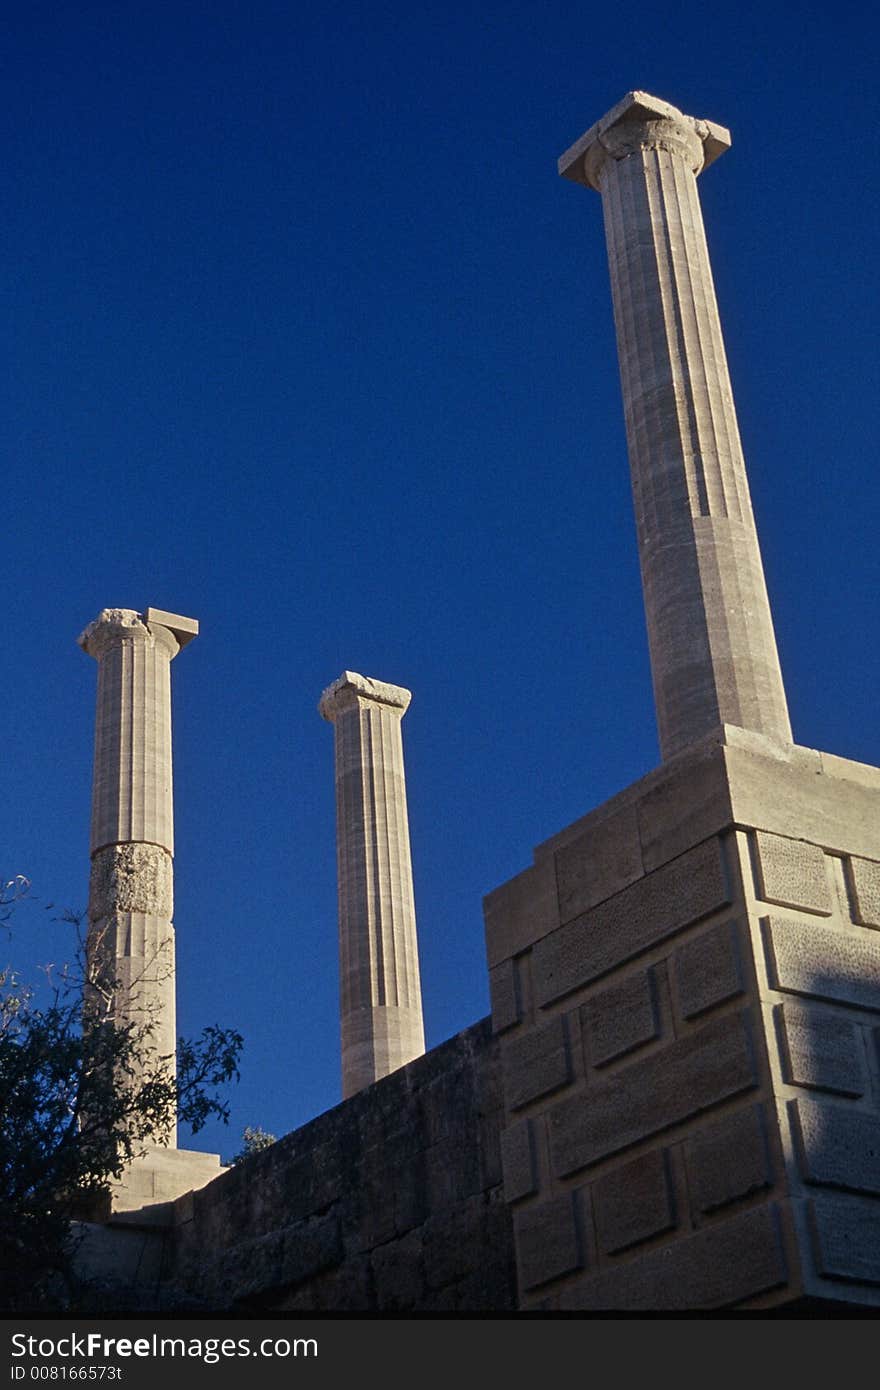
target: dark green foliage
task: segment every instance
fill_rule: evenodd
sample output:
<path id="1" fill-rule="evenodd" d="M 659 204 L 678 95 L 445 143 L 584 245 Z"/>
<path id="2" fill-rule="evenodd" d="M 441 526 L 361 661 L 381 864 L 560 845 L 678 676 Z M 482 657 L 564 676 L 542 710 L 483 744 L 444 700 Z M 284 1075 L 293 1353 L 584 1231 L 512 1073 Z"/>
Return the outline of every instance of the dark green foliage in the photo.
<path id="1" fill-rule="evenodd" d="M 246 1126 L 242 1135 L 242 1149 L 231 1159 L 232 1163 L 236 1164 L 251 1156 L 268 1148 L 277 1142 L 277 1136 L 266 1131 L 260 1126 Z"/>
<path id="2" fill-rule="evenodd" d="M 51 1308 L 70 1274 L 71 1221 L 98 1212 L 113 1179 L 159 1135 L 169 1133 L 178 1119 L 196 1132 L 213 1116 L 228 1120 L 228 1105 L 220 1099 L 216 1089 L 238 1077 L 237 1065 L 243 1041 L 239 1033 L 210 1025 L 195 1042 L 180 1040 L 176 1079 L 153 1045 L 150 1019 L 128 1020 L 115 1005 L 116 991 L 112 981 L 88 976 L 82 950 L 76 967 L 48 980 L 39 997 L 10 970 L 0 972 L 0 1310 Z M 20 895 L 20 885 L 10 883 L 0 895 L 0 914 Z"/>

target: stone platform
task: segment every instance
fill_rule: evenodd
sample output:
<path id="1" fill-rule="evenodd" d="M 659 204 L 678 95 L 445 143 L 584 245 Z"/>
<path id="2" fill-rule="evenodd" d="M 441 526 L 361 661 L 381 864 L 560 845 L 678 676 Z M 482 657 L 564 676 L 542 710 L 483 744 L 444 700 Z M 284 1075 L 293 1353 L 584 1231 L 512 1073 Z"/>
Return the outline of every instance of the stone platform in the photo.
<path id="1" fill-rule="evenodd" d="M 504 1193 L 513 1210 L 520 1308 L 537 1311 L 756 1309 L 809 1301 L 880 1305 L 880 1075 L 876 1043 L 880 1007 L 880 769 L 724 726 L 536 849 L 532 866 L 486 898 L 485 913 L 494 1028 L 502 1047 Z"/>
<path id="2" fill-rule="evenodd" d="M 111 1209 L 110 1220 L 112 1224 L 163 1225 L 171 1222 L 171 1205 L 177 1199 L 205 1186 L 224 1171 L 219 1154 L 153 1146 L 141 1157 L 134 1160 L 120 1180 L 111 1186 Z"/>

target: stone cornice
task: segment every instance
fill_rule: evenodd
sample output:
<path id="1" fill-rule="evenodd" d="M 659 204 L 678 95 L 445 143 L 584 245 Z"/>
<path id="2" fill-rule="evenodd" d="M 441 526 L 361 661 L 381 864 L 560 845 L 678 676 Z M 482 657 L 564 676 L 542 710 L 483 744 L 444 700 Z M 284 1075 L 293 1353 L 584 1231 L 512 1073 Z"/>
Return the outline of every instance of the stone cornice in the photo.
<path id="1" fill-rule="evenodd" d="M 112 648 L 123 642 L 141 642 L 148 643 L 152 640 L 150 631 L 137 611 L 118 608 L 108 608 L 101 611 L 96 619 L 86 627 L 77 640 L 78 644 L 87 654 L 99 660 Z"/>
<path id="2" fill-rule="evenodd" d="M 401 717 L 410 704 L 411 694 L 409 690 L 373 679 L 351 671 L 344 671 L 340 677 L 324 691 L 318 705 L 318 709 L 323 718 L 332 723 L 345 710 L 359 706 L 364 702 L 384 705 L 400 710 Z"/>
<path id="3" fill-rule="evenodd" d="M 123 643 L 142 642 L 149 645 L 158 645 L 166 651 L 170 659 L 176 656 L 182 645 L 193 638 L 198 630 L 198 624 L 193 620 L 178 618 L 150 608 L 142 615 L 135 611 L 121 608 L 108 608 L 101 611 L 96 619 L 86 627 L 77 639 L 78 644 L 87 654 L 100 661 L 109 650 Z M 164 617 L 186 625 L 179 631 L 167 622 L 161 622 Z"/>
<path id="4" fill-rule="evenodd" d="M 686 115 L 669 103 L 639 90 L 629 93 L 559 158 L 558 167 L 560 175 L 601 192 L 601 178 L 609 160 L 619 161 L 644 148 L 664 149 L 683 157 L 696 175 L 730 146 L 730 133 L 722 126 Z"/>

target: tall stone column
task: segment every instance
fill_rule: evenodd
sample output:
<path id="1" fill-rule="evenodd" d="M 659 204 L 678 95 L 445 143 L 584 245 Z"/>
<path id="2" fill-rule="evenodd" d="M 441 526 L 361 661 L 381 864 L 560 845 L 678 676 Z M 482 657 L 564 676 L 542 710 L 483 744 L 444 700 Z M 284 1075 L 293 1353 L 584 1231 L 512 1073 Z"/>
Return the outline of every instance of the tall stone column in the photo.
<path id="1" fill-rule="evenodd" d="M 80 636 L 79 645 L 99 663 L 92 805 L 88 950 L 90 967 L 118 984 L 112 1007 L 118 1017 L 149 1024 L 156 1056 L 169 1058 L 168 1069 L 174 1073 L 176 1045 L 175 974 L 173 912 L 173 829 L 170 664 L 182 646 L 198 634 L 196 621 L 150 608 L 142 615 L 127 609 L 104 609 Z M 176 1148 L 175 1130 L 155 1138 L 163 1147 Z"/>
<path id="2" fill-rule="evenodd" d="M 425 1052 L 401 728 L 401 720 L 412 698 L 409 691 L 347 671 L 323 693 L 318 710 L 335 728 L 341 1037 L 343 1098 L 347 1097 Z"/>
<path id="3" fill-rule="evenodd" d="M 559 159 L 559 173 L 602 194 L 659 738 L 664 761 L 721 724 L 738 726 L 789 743 L 791 731 L 742 453 L 696 185 L 696 175 L 731 144 L 728 132 L 715 124 L 684 115 L 674 107 L 642 92 L 631 92 Z"/>

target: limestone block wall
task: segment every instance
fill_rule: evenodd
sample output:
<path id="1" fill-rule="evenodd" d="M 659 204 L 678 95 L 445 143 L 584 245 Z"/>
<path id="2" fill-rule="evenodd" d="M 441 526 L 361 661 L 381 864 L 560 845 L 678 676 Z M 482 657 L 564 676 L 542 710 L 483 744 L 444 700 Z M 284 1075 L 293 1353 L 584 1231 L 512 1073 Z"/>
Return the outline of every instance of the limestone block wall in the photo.
<path id="1" fill-rule="evenodd" d="M 513 1212 L 520 1307 L 537 1310 L 661 1310 L 768 1306 L 810 1298 L 866 1303 L 879 1302 L 880 1091 L 874 1033 L 879 1017 L 880 772 L 725 727 L 537 849 L 533 866 L 487 897 L 485 908 L 493 1025 L 501 1044 L 505 1114 L 502 1141 L 504 1192 Z"/>
<path id="2" fill-rule="evenodd" d="M 501 1188 L 500 1144 L 501 1096 L 498 1046 L 485 1019 L 438 1048 L 374 1084 L 177 1203 L 164 1280 L 164 1301 L 208 1310 L 284 1312 L 512 1311 L 517 1306 L 511 1219 Z"/>
<path id="3" fill-rule="evenodd" d="M 877 1074 L 880 1031 L 880 859 L 823 851 L 823 846 L 756 831 L 737 837 L 754 936 L 755 953 L 776 1102 L 800 1247 L 808 1254 L 801 1271 L 807 1293 L 863 1300 L 862 1286 L 872 1286 L 880 1302 L 880 1081 Z"/>

